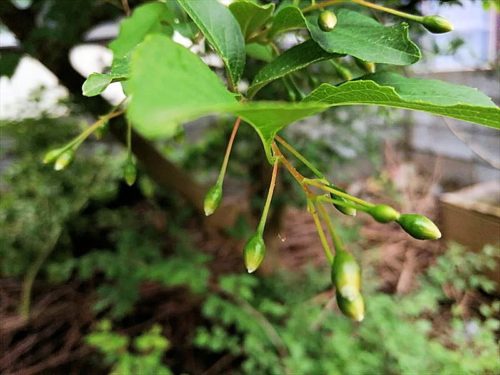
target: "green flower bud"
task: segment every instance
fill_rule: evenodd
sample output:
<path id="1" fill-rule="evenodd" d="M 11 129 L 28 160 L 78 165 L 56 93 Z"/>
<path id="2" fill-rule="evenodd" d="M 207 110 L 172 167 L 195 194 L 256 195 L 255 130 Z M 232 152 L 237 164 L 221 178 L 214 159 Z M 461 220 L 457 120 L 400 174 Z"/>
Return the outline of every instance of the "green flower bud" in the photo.
<path id="1" fill-rule="evenodd" d="M 361 282 L 361 270 L 356 260 L 353 255 L 343 250 L 337 250 L 337 253 L 334 258 L 331 274 L 333 284 L 336 288 L 338 293 L 347 300 L 352 301 L 360 294 Z"/>
<path id="2" fill-rule="evenodd" d="M 44 164 L 48 164 L 54 162 L 62 153 L 64 149 L 65 148 L 57 148 L 59 149 L 54 149 L 49 151 L 44 155 L 43 160 L 42 160 Z"/>
<path id="3" fill-rule="evenodd" d="M 261 234 L 255 233 L 246 244 L 244 248 L 244 260 L 248 273 L 253 273 L 259 267 L 263 260 L 265 256 L 266 250 L 265 244 Z"/>
<path id="4" fill-rule="evenodd" d="M 222 197 L 222 188 L 221 184 L 217 183 L 209 189 L 204 199 L 204 211 L 206 216 L 209 216 L 213 214 L 218 207 L 221 201 Z"/>
<path id="5" fill-rule="evenodd" d="M 400 216 L 400 213 L 393 208 L 387 205 L 380 204 L 374 206 L 369 209 L 368 213 L 377 221 L 381 223 L 386 223 L 397 220 Z"/>
<path id="6" fill-rule="evenodd" d="M 343 80 L 348 81 L 352 80 L 352 74 L 350 70 L 340 64 L 335 62 L 333 65 L 337 75 L 343 79 Z"/>
<path id="7" fill-rule="evenodd" d="M 318 17 L 318 24 L 321 30 L 325 32 L 330 32 L 328 31 L 334 30 L 333 29 L 337 23 L 337 18 L 335 14 L 331 11 L 326 10 L 326 11 L 321 12 L 319 16 Z"/>
<path id="8" fill-rule="evenodd" d="M 354 300 L 349 300 L 345 298 L 337 291 L 336 295 L 337 303 L 339 307 L 343 314 L 352 319 L 360 323 L 364 318 L 364 301 L 362 295 L 358 294 Z"/>
<path id="9" fill-rule="evenodd" d="M 429 31 L 433 33 L 445 33 L 449 32 L 453 30 L 453 25 L 449 21 L 442 17 L 437 15 L 431 16 L 424 16 L 421 22 L 424 27 Z"/>
<path id="10" fill-rule="evenodd" d="M 123 171 L 123 177 L 128 186 L 132 186 L 135 183 L 137 175 L 137 171 L 136 167 L 134 163 L 131 159 L 128 159 L 124 166 Z"/>
<path id="11" fill-rule="evenodd" d="M 357 66 L 368 73 L 375 73 L 376 69 L 376 67 L 375 63 L 366 61 L 356 58 L 354 58 L 354 60 Z"/>
<path id="12" fill-rule="evenodd" d="M 397 221 L 402 228 L 409 234 L 413 237 L 417 239 L 424 240 L 433 240 L 441 238 L 441 233 L 437 226 L 428 218 L 422 215 L 416 214 L 402 214 Z"/>
<path id="13" fill-rule="evenodd" d="M 68 149 L 58 156 L 55 162 L 54 167 L 55 170 L 58 171 L 65 169 L 73 160 L 75 155 L 75 153 L 73 149 Z"/>
<path id="14" fill-rule="evenodd" d="M 351 216 L 356 216 L 357 211 L 354 208 L 340 205 L 334 204 L 334 206 L 337 210 L 346 215 Z M 338 196 L 333 193 L 330 193 L 330 197 L 333 199 L 344 202 L 349 202 L 348 200 L 342 197 Z M 340 191 L 345 193 L 345 190 L 342 189 L 334 185 L 332 185 L 333 188 Z"/>

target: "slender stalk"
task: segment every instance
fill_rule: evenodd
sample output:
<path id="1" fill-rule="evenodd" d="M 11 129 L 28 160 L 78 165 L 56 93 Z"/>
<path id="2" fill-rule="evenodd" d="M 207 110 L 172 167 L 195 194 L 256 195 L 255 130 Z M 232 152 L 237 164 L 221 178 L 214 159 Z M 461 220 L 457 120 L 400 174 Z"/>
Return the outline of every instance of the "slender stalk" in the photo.
<path id="1" fill-rule="evenodd" d="M 308 199 L 308 210 L 313 218 L 314 222 L 316 226 L 317 230 L 325 255 L 331 265 L 333 262 L 333 255 L 331 251 L 330 247 L 327 241 L 326 237 L 316 210 L 316 208 L 312 200 Z"/>
<path id="2" fill-rule="evenodd" d="M 247 39 L 246 43 L 250 43 L 259 41 L 263 39 L 270 30 L 270 28 L 266 28 L 257 32 L 252 35 Z"/>
<path id="3" fill-rule="evenodd" d="M 26 319 L 29 317 L 30 312 L 31 298 L 33 285 L 37 274 L 47 258 L 51 253 L 56 245 L 62 231 L 60 227 L 50 234 L 48 241 L 44 243 L 42 250 L 38 255 L 34 262 L 30 266 L 28 269 L 22 284 L 22 289 L 20 303 L 18 310 L 21 316 Z"/>
<path id="4" fill-rule="evenodd" d="M 274 154 L 275 152 L 276 157 L 281 157 L 280 161 L 281 161 L 286 168 L 299 184 L 305 190 L 306 194 L 308 193 L 312 194 L 308 188 L 303 184 L 304 176 L 301 175 L 291 164 L 284 156 L 281 152 L 280 150 L 275 143 L 273 143 L 272 147 Z"/>
<path id="5" fill-rule="evenodd" d="M 274 163 L 273 168 L 270 185 L 269 188 L 266 200 L 260 221 L 257 230 L 262 236 L 264 231 L 264 230 L 269 210 L 272 199 L 273 193 L 275 188 L 278 171 L 279 163 L 281 158 L 277 157 Z"/>
<path id="6" fill-rule="evenodd" d="M 323 174 L 298 151 L 281 137 L 277 135 L 276 134 L 275 138 L 282 146 L 307 167 L 320 179 L 324 179 L 325 178 Z"/>
<path id="7" fill-rule="evenodd" d="M 131 153 L 132 155 L 131 147 L 132 129 L 131 122 L 129 121 L 127 121 L 127 130 L 126 141 L 126 145 L 128 153 L 128 158 L 131 159 Z"/>
<path id="8" fill-rule="evenodd" d="M 72 148 L 76 148 L 97 129 L 102 126 L 108 121 L 112 118 L 116 117 L 124 113 L 124 108 L 119 110 L 115 110 L 111 112 L 106 115 L 102 116 L 95 122 L 87 128 L 65 146 L 63 151 Z"/>
<path id="9" fill-rule="evenodd" d="M 126 16 L 130 16 L 131 12 L 130 7 L 128 3 L 128 0 L 121 0 L 122 6 L 124 11 L 126 15 Z"/>
<path id="10" fill-rule="evenodd" d="M 306 194 L 307 198 L 308 209 L 315 223 L 322 247 L 326 257 L 331 264 L 333 261 L 333 255 L 320 222 L 320 221 L 313 203 L 315 196 L 312 192 L 304 182 L 304 178 L 289 162 L 283 155 L 280 150 L 274 142 L 272 146 L 275 155 L 280 158 L 280 160 L 289 172 L 299 184 L 302 188 Z"/>
<path id="11" fill-rule="evenodd" d="M 286 76 L 282 78 L 282 81 L 287 91 L 288 96 L 291 102 L 296 102 L 297 100 L 297 96 L 296 91 L 295 91 L 293 86 L 290 82 L 289 78 Z"/>
<path id="12" fill-rule="evenodd" d="M 328 6 L 345 2 L 351 2 L 365 7 L 392 14 L 400 17 L 418 22 L 422 21 L 423 17 L 403 12 L 390 8 L 363 0 L 327 0 L 325 1 L 316 3 L 302 9 L 302 13 L 310 12 L 317 9 L 321 9 Z"/>
<path id="13" fill-rule="evenodd" d="M 325 0 L 327 1 L 318 2 L 314 2 L 309 6 L 302 9 L 302 13 L 306 13 L 317 9 L 323 9 L 324 7 L 344 2 L 348 2 L 351 0 Z"/>
<path id="14" fill-rule="evenodd" d="M 341 191 L 326 185 L 325 185 L 319 181 L 314 179 L 308 179 L 304 178 L 303 183 L 313 186 L 314 186 L 325 191 L 332 193 L 337 196 L 339 196 L 346 199 L 359 204 L 363 206 L 369 208 L 374 206 L 370 203 L 356 197 L 350 195 Z"/>
<path id="15" fill-rule="evenodd" d="M 241 117 L 238 117 L 235 122 L 234 124 L 226 150 L 222 166 L 217 180 L 217 184 L 221 184 L 222 185 L 226 172 L 229 159 L 234 141 L 241 121 Z"/>
<path id="16" fill-rule="evenodd" d="M 318 205 L 318 210 L 321 216 L 326 223 L 335 248 L 336 252 L 341 251 L 345 251 L 345 248 L 341 239 L 336 232 L 330 217 L 324 207 L 320 205 Z"/>
<path id="17" fill-rule="evenodd" d="M 419 16 L 400 11 L 380 5 L 376 4 L 363 0 L 351 0 L 352 2 L 357 4 L 363 6 L 377 10 L 392 14 L 403 18 L 412 20 L 417 22 L 421 22 L 423 18 L 422 16 Z"/>
<path id="18" fill-rule="evenodd" d="M 347 202 L 342 200 L 333 199 L 328 196 L 324 195 L 322 195 L 316 197 L 316 201 L 321 202 L 325 202 L 345 207 L 351 208 L 362 211 L 366 212 L 367 210 L 366 206 L 361 206 L 357 204 L 351 202 Z"/>

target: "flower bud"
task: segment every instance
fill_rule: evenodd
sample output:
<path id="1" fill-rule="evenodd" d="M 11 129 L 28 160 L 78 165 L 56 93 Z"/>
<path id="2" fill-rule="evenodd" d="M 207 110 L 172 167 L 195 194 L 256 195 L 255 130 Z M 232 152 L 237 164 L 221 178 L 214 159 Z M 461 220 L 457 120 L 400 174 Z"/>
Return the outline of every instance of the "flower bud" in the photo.
<path id="1" fill-rule="evenodd" d="M 364 301 L 362 295 L 358 294 L 354 300 L 349 300 L 345 298 L 337 291 L 336 295 L 337 303 L 339 307 L 343 314 L 352 319 L 360 323 L 364 318 Z"/>
<path id="2" fill-rule="evenodd" d="M 351 216 L 356 216 L 356 209 L 350 207 L 334 204 L 334 206 L 337 210 L 346 215 Z M 342 197 L 338 196 L 333 193 L 330 193 L 330 197 L 333 199 L 344 202 L 349 202 L 348 200 Z M 340 191 L 345 193 L 345 190 L 342 189 L 334 185 L 332 185 L 333 188 Z"/>
<path id="3" fill-rule="evenodd" d="M 338 204 L 334 204 L 334 206 L 337 210 L 346 215 L 351 216 L 356 216 L 357 210 L 351 207 L 343 206 L 342 206 Z M 348 202 L 345 198 L 333 195 L 334 194 L 330 194 L 331 198 L 339 201 Z"/>
<path id="4" fill-rule="evenodd" d="M 354 58 L 354 60 L 357 66 L 368 73 L 375 73 L 376 69 L 375 63 L 366 61 L 356 58 Z"/>
<path id="5" fill-rule="evenodd" d="M 54 167 L 55 170 L 58 171 L 65 169 L 72 162 L 74 158 L 75 153 L 73 149 L 68 149 L 58 156 L 55 162 Z"/>
<path id="6" fill-rule="evenodd" d="M 318 17 L 318 24 L 321 30 L 325 32 L 330 32 L 328 31 L 334 30 L 333 29 L 337 23 L 337 18 L 335 14 L 331 11 L 325 10 L 325 11 L 321 12 L 319 16 Z"/>
<path id="7" fill-rule="evenodd" d="M 57 148 L 59 149 L 54 149 L 49 151 L 44 155 L 43 160 L 42 159 L 43 164 L 48 164 L 54 162 L 62 153 L 64 149 L 65 148 Z"/>
<path id="8" fill-rule="evenodd" d="M 424 27 L 429 31 L 433 33 L 445 33 L 449 32 L 453 30 L 453 25 L 449 21 L 442 17 L 437 15 L 431 16 L 424 16 L 421 22 Z"/>
<path id="9" fill-rule="evenodd" d="M 128 186 L 132 186 L 135 183 L 137 175 L 137 171 L 136 167 L 134 163 L 131 159 L 128 159 L 123 169 L 123 177 Z"/>
<path id="10" fill-rule="evenodd" d="M 244 248 L 244 260 L 248 273 L 253 273 L 260 265 L 265 257 L 266 249 L 264 241 L 260 233 L 255 233 L 246 244 Z"/>
<path id="11" fill-rule="evenodd" d="M 350 70 L 341 65 L 337 63 L 334 66 L 335 70 L 337 75 L 343 79 L 343 80 L 348 81 L 352 80 L 352 74 Z"/>
<path id="12" fill-rule="evenodd" d="M 380 204 L 374 206 L 369 209 L 368 213 L 377 221 L 381 223 L 387 223 L 396 220 L 400 217 L 400 213 L 393 208 L 387 205 Z"/>
<path id="13" fill-rule="evenodd" d="M 215 212 L 215 211 L 218 207 L 222 198 L 222 188 L 221 184 L 217 183 L 209 189 L 204 199 L 204 211 L 206 216 L 209 216 Z"/>
<path id="14" fill-rule="evenodd" d="M 397 221 L 402 228 L 409 234 L 413 237 L 417 239 L 424 240 L 433 240 L 441 238 L 441 233 L 437 226 L 428 218 L 422 215 L 416 214 L 402 214 Z"/>
<path id="15" fill-rule="evenodd" d="M 361 282 L 361 272 L 358 264 L 353 255 L 343 250 L 337 250 L 337 254 L 335 255 L 332 267 L 332 281 L 338 292 L 342 297 L 352 302 L 360 294 Z"/>

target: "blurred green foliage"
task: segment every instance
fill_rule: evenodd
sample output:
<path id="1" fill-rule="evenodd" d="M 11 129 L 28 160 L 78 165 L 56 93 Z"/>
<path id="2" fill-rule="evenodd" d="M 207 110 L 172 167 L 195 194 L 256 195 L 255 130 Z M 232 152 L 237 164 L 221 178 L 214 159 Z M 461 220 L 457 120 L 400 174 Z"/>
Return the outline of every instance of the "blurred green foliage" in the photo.
<path id="1" fill-rule="evenodd" d="M 59 238 L 64 236 L 63 230 L 66 223 L 73 219 L 90 201 L 107 201 L 117 192 L 119 173 L 118 165 L 120 158 L 105 158 L 108 147 L 96 144 L 88 145 L 77 158 L 72 167 L 60 173 L 55 171 L 49 166 L 43 165 L 41 161 L 47 149 L 60 145 L 70 137 L 78 133 L 78 122 L 73 118 L 28 119 L 21 122 L 4 123 L 0 125 L 1 139 L 0 156 L 4 163 L 1 171 L 0 192 L 2 198 L 0 202 L 0 260 L 0 276 L 18 276 L 23 274 L 38 255 L 55 246 Z M 67 238 L 62 238 L 61 242 L 65 242 Z"/>
<path id="2" fill-rule="evenodd" d="M 182 240 L 174 240 L 174 253 L 165 258 L 159 245 L 160 241 L 156 233 L 150 230 L 139 231 L 139 227 L 136 222 L 136 229 L 115 228 L 117 232 L 111 237 L 116 237 L 116 242 L 113 242 L 114 249 L 96 249 L 79 258 L 71 258 L 60 264 L 53 264 L 54 272 L 64 270 L 66 278 L 74 268 L 77 272 L 77 277 L 82 280 L 90 280 L 96 273 L 104 275 L 104 281 L 96 288 L 98 298 L 93 308 L 97 313 L 109 308 L 107 314 L 113 318 L 120 318 L 131 312 L 135 303 L 139 300 L 139 288 L 142 282 L 155 281 L 166 287 L 173 286 L 185 286 L 195 293 L 205 293 L 209 272 L 203 264 L 209 259 L 206 255 L 195 251 Z M 123 210 L 115 213 L 119 215 L 134 215 L 131 211 Z"/>
<path id="3" fill-rule="evenodd" d="M 491 267 L 499 257 L 499 250 L 488 246 L 482 253 L 473 253 L 454 244 L 422 277 L 420 289 L 411 294 L 399 297 L 377 292 L 375 279 L 365 280 L 367 308 L 366 318 L 360 325 L 347 320 L 324 298 L 318 298 L 331 287 L 328 272 L 312 269 L 304 275 L 281 274 L 268 279 L 259 279 L 246 275 L 229 275 L 218 280 L 222 293 L 208 296 L 203 308 L 203 315 L 212 322 L 212 327 L 200 327 L 194 342 L 197 346 L 216 352 L 229 353 L 242 359 L 241 373 L 278 374 L 286 373 L 309 374 L 487 374 L 500 372 L 500 363 L 495 333 L 499 328 L 498 314 L 500 307 L 498 301 L 482 305 L 478 316 L 466 318 L 460 314 L 460 301 L 451 299 L 444 293 L 443 286 L 450 284 L 460 292 L 471 291 L 477 288 L 491 290 L 492 282 L 481 274 L 484 270 Z M 439 321 L 439 316 L 448 316 L 451 311 L 450 320 Z"/>
<path id="4" fill-rule="evenodd" d="M 111 330 L 111 321 L 119 328 L 128 317 L 133 319 L 135 307 L 140 301 L 140 286 L 146 282 L 154 282 L 166 287 L 181 287 L 203 298 L 202 315 L 192 341 L 185 344 L 208 366 L 219 357 L 230 356 L 232 373 L 273 374 L 289 373 L 306 374 L 404 374 L 427 373 L 454 374 L 492 374 L 500 371 L 495 333 L 499 330 L 500 303 L 485 299 L 472 314 L 466 314 L 457 296 L 480 290 L 491 292 L 494 284 L 482 274 L 485 269 L 492 268 L 498 260 L 499 249 L 488 247 L 479 253 L 469 252 L 457 245 L 452 245 L 420 279 L 419 288 L 409 295 L 393 296 L 378 291 L 377 279 L 369 263 L 364 269 L 367 316 L 361 325 L 344 319 L 329 300 L 331 289 L 328 270 L 310 268 L 305 271 L 282 272 L 263 278 L 242 274 L 225 275 L 215 278 L 208 269 L 209 257 L 194 247 L 182 225 L 189 213 L 154 189 L 142 176 L 137 186 L 129 188 L 121 181 L 121 165 L 126 155 L 103 142 L 87 142 L 79 152 L 72 168 L 57 173 L 40 162 L 45 151 L 60 144 L 78 131 L 78 121 L 68 118 L 32 120 L 2 126 L 2 170 L 0 212 L 0 270 L 2 277 L 23 277 L 45 247 L 53 247 L 37 278 L 56 285 L 75 279 L 91 287 L 95 320 L 103 320 L 86 336 L 85 343 L 95 348 L 113 374 L 171 374 L 164 364 L 166 357 L 178 370 L 187 367 L 169 356 L 167 340 L 156 326 L 138 336 L 128 336 L 118 329 Z M 241 220 L 231 232 L 236 237 L 249 229 Z M 166 217 L 158 223 L 157 212 L 164 212 Z M 352 228 L 347 234 L 349 238 L 357 237 Z M 223 144 L 214 132 L 214 142 Z"/>
<path id="5" fill-rule="evenodd" d="M 169 347 L 169 342 L 165 337 L 161 335 L 161 326 L 155 325 L 149 330 L 132 340 L 128 336 L 115 332 L 111 330 L 111 322 L 108 320 L 103 320 L 96 325 L 96 329 L 86 336 L 85 340 L 87 344 L 97 349 L 102 355 L 106 363 L 111 366 L 111 375 L 133 375 L 137 374 L 146 375 L 168 375 L 173 373 L 166 366 L 162 364 L 162 357 Z"/>

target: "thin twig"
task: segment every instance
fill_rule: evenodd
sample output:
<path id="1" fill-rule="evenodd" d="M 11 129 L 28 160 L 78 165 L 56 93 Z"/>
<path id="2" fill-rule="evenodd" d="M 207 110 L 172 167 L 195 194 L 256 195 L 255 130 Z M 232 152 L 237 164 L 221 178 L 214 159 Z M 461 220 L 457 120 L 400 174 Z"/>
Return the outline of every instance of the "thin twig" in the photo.
<path id="1" fill-rule="evenodd" d="M 131 12 L 128 2 L 128 0 L 121 0 L 122 6 L 125 12 L 126 16 L 130 16 Z"/>

